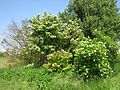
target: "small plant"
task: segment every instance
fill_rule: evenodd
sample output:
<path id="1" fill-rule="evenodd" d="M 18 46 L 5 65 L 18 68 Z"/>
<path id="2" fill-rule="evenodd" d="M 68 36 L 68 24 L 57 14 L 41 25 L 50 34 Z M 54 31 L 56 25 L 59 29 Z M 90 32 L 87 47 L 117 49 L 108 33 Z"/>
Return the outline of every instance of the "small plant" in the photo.
<path id="1" fill-rule="evenodd" d="M 69 62 L 71 62 L 72 54 L 69 52 L 63 50 L 63 49 L 60 51 L 54 52 L 48 55 L 47 56 L 48 63 L 43 65 L 43 67 L 47 68 L 49 72 L 50 70 L 50 72 L 57 71 L 61 71 L 59 70 L 63 71 L 70 70 L 72 68 L 72 64 Z"/>
<path id="2" fill-rule="evenodd" d="M 27 65 L 23 67 L 27 68 L 33 68 L 34 67 L 34 63 L 30 64 Z"/>

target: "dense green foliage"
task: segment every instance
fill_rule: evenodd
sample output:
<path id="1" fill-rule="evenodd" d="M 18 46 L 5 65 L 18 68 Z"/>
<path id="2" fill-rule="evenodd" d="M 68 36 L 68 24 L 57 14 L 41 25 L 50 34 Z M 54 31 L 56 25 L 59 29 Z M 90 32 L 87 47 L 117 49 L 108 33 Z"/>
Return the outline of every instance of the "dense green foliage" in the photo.
<path id="1" fill-rule="evenodd" d="M 43 65 L 45 68 L 51 72 L 55 71 L 57 72 L 58 71 L 71 70 L 78 73 L 85 79 L 96 77 L 96 76 L 101 77 L 108 77 L 114 68 L 116 61 L 118 61 L 118 54 L 119 56 L 118 50 L 119 48 L 117 44 L 114 40 L 114 37 L 113 39 L 102 32 L 98 30 L 95 30 L 93 33 L 94 38 L 90 39 L 89 37 L 87 38 L 85 38 L 79 25 L 80 24 L 75 21 L 68 20 L 70 21 L 67 22 L 61 22 L 63 21 L 55 16 L 51 15 L 45 13 L 42 19 L 41 17 L 40 19 L 39 15 L 30 20 L 31 26 L 29 27 L 32 31 L 31 32 L 31 37 L 29 38 L 30 42 L 31 42 L 29 46 L 32 52 L 34 52 L 32 57 L 34 58 L 28 63 L 34 63 L 36 67 L 37 66 Z M 25 53 L 27 53 L 28 54 L 30 52 L 25 51 Z M 30 59 L 25 59 L 28 60 Z"/>
<path id="2" fill-rule="evenodd" d="M 105 45 L 108 51 L 107 53 L 109 61 L 112 67 L 114 68 L 114 65 L 120 61 L 119 54 L 120 56 L 119 50 L 120 46 L 117 41 L 116 43 L 114 40 L 115 39 L 111 37 L 107 35 L 106 35 L 102 32 L 98 30 L 95 30 L 93 33 L 94 37 L 96 37 L 96 40 L 99 41 L 103 42 Z"/>
<path id="3" fill-rule="evenodd" d="M 56 50 L 59 50 L 65 47 L 66 45 L 66 39 L 64 39 L 64 34 L 62 34 L 64 26 L 64 25 L 57 17 L 52 15 L 47 15 L 46 12 L 41 20 L 39 16 L 39 15 L 30 20 L 31 24 L 30 28 L 32 31 L 31 38 L 30 36 L 31 46 L 30 44 L 31 49 L 37 52 L 39 52 L 38 57 L 39 57 L 38 61 L 34 62 L 36 63 L 39 63 L 40 61 L 45 62 L 47 58 L 47 55 L 52 52 Z"/>
<path id="4" fill-rule="evenodd" d="M 80 28 L 76 22 L 70 21 L 66 23 L 63 23 L 58 17 L 51 15 L 45 13 L 42 19 L 40 19 L 39 15 L 37 16 L 32 19 L 30 19 L 31 26 L 29 27 L 32 31 L 31 32 L 30 43 L 31 41 L 30 46 L 29 44 L 31 50 L 39 53 L 38 55 L 39 59 L 33 63 L 39 63 L 41 61 L 42 63 L 46 62 L 47 58 L 47 55 L 53 53 L 54 51 L 61 50 L 61 49 L 68 50 L 71 46 L 74 40 L 77 40 L 78 41 L 82 39 L 84 35 L 83 34 Z"/>
<path id="5" fill-rule="evenodd" d="M 69 4 L 65 11 L 59 15 L 62 19 L 62 20 L 66 22 L 71 19 L 72 21 L 76 20 L 78 21 L 81 28 L 84 32 L 85 36 L 88 37 L 88 36 L 92 38 L 93 38 L 92 32 L 96 29 L 98 29 L 103 32 L 107 35 L 115 39 L 119 39 L 120 37 L 119 38 L 120 30 L 119 31 L 120 23 L 120 14 L 118 12 L 119 10 L 116 5 L 116 0 L 70 0 Z"/>
<path id="6" fill-rule="evenodd" d="M 85 39 L 87 40 L 80 41 L 78 45 L 75 49 L 74 51 L 75 53 L 74 57 L 75 56 L 74 60 L 76 67 L 77 71 L 81 76 L 85 78 L 89 78 L 98 76 L 101 77 L 105 77 L 109 75 L 110 73 L 111 71 L 112 73 L 112 69 L 109 62 L 107 52 L 108 54 L 108 52 L 104 43 L 99 41 L 98 43 L 96 40 L 97 39 L 90 40 L 92 39 Z"/>
<path id="7" fill-rule="evenodd" d="M 82 78 L 87 79 L 95 77 L 107 77 L 115 70 L 114 67 L 117 62 L 118 64 L 119 54 L 119 47 L 117 43 L 117 40 L 119 40 L 119 36 L 120 16 L 118 12 L 118 7 L 117 9 L 115 0 L 108 0 L 104 1 L 98 0 L 70 0 L 69 4 L 66 10 L 62 13 L 60 13 L 58 17 L 53 15 L 44 13 L 42 19 L 39 15 L 29 20 L 30 24 L 29 29 L 30 27 L 31 32 L 29 40 L 30 42 L 29 47 L 30 49 L 33 53 L 32 57 L 35 57 L 30 60 L 28 58 L 26 59 L 28 63 L 34 63 L 35 66 L 39 66 L 43 65 L 48 71 L 52 72 L 65 71 L 70 70 L 78 73 Z M 24 49 L 26 54 L 25 56 L 29 55 L 26 49 Z"/>

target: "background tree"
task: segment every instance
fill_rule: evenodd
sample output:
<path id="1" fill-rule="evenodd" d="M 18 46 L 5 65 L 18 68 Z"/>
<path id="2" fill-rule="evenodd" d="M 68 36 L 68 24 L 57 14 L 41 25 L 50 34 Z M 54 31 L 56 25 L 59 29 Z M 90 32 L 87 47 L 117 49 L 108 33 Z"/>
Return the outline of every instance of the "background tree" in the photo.
<path id="1" fill-rule="evenodd" d="M 85 35 L 87 37 L 93 38 L 94 37 L 92 33 L 95 29 L 101 30 L 103 32 L 107 35 L 115 39 L 115 40 L 120 38 L 120 18 L 119 9 L 117 7 L 116 2 L 118 1 L 114 0 L 70 0 L 66 10 L 62 13 L 59 14 L 59 15 L 64 21 L 68 19 L 76 20 L 80 23 L 79 24 Z"/>
<path id="2" fill-rule="evenodd" d="M 21 58 L 21 51 L 23 47 L 28 47 L 28 42 L 29 44 L 28 40 L 29 34 L 30 32 L 27 27 L 28 25 L 28 21 L 26 20 L 22 20 L 22 23 L 20 28 L 15 21 L 11 21 L 13 22 L 8 26 L 8 30 L 5 35 L 5 37 L 1 43 L 3 47 L 4 47 L 8 54 L 10 58 L 10 60 L 22 59 Z"/>
<path id="3" fill-rule="evenodd" d="M 116 3 L 117 1 L 115 0 L 70 0 L 66 10 L 62 13 L 59 14 L 59 16 L 64 22 L 68 22 L 69 18 L 70 19 L 74 21 L 75 19 L 79 24 L 80 28 L 82 29 L 84 34 L 86 37 L 90 37 L 92 39 L 97 38 L 99 42 L 100 41 L 104 42 L 106 46 L 110 53 L 110 61 L 117 61 L 119 47 L 117 43 L 120 38 L 120 20 L 119 7 L 118 9 Z"/>
<path id="4" fill-rule="evenodd" d="M 115 64 L 120 64 L 116 62 L 120 61 L 119 60 L 119 46 L 117 42 L 120 40 L 120 18 L 119 7 L 118 9 L 116 3 L 117 1 L 115 0 L 70 0 L 68 5 L 64 12 L 60 13 L 59 16 L 63 22 L 67 22 L 71 19 L 73 21 L 77 21 L 84 34 L 84 36 L 93 40 L 95 39 L 99 42 L 100 42 L 104 43 L 106 48 L 108 49 L 107 53 L 108 57 L 108 61 L 109 61 L 111 67 L 114 69 Z M 84 61 L 87 62 L 87 59 Z"/>

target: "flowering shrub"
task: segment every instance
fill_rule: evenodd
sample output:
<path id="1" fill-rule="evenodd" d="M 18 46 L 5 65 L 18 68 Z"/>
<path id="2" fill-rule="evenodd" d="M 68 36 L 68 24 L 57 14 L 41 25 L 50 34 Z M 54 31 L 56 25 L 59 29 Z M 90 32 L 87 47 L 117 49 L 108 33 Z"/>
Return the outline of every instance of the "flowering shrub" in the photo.
<path id="1" fill-rule="evenodd" d="M 39 60 L 38 60 L 34 63 L 39 63 L 39 61 L 43 61 L 43 63 L 45 62 L 47 58 L 46 58 L 48 54 L 49 54 L 64 47 L 66 42 L 63 40 L 65 40 L 64 38 L 64 34 L 62 34 L 64 26 L 64 25 L 57 17 L 50 14 L 46 14 L 46 12 L 41 19 L 39 15 L 30 20 L 31 25 L 29 27 L 31 30 L 31 37 L 29 39 L 30 43 L 31 41 L 30 45 L 32 50 L 38 52 L 39 54 L 38 53 Z"/>
<path id="2" fill-rule="evenodd" d="M 113 69 L 115 65 L 118 61 L 119 63 L 119 56 L 120 52 L 119 54 L 120 45 L 116 42 L 118 41 L 115 41 L 113 37 L 111 39 L 111 37 L 106 35 L 102 32 L 98 30 L 95 30 L 93 33 L 95 38 L 96 38 L 97 41 L 101 41 L 105 43 L 105 45 L 108 50 L 108 56 L 110 64 L 111 64 L 111 65 Z"/>
<path id="3" fill-rule="evenodd" d="M 112 59 L 116 57 L 117 57 L 117 53 L 116 53 L 118 49 L 116 45 L 116 43 L 110 43 L 114 41 L 115 40 L 111 41 L 112 39 L 106 36 L 103 35 L 105 34 L 101 34 L 94 32 L 93 33 L 93 37 L 91 40 L 88 36 L 88 38 L 85 38 L 83 32 L 80 28 L 79 24 L 75 21 L 71 21 L 70 19 L 67 23 L 61 21 L 61 19 L 57 17 L 50 14 L 46 14 L 46 12 L 43 17 L 44 18 L 39 18 L 41 17 L 37 16 L 32 19 L 30 19 L 30 23 L 31 23 L 29 28 L 31 29 L 31 37 L 29 38 L 30 42 L 30 48 L 31 52 L 25 52 L 26 54 L 24 55 L 27 55 L 27 53 L 33 53 L 31 54 L 35 56 L 31 56 L 34 57 L 33 60 L 29 60 L 26 62 L 30 62 L 26 64 L 33 63 L 34 63 L 35 67 L 37 65 L 35 64 L 42 65 L 49 71 L 52 72 L 64 71 L 71 70 L 77 71 L 84 79 L 87 79 L 95 77 L 107 77 L 112 71 L 113 67 L 112 66 L 113 64 Z M 103 38 L 101 37 L 104 36 Z"/>
<path id="4" fill-rule="evenodd" d="M 39 63 L 39 61 L 42 61 L 42 59 L 44 63 L 47 59 L 47 55 L 53 53 L 55 51 L 61 50 L 62 49 L 67 50 L 71 47 L 71 43 L 72 41 L 77 39 L 79 42 L 83 36 L 83 34 L 79 26 L 79 24 L 74 21 L 71 21 L 71 20 L 67 23 L 63 23 L 59 18 L 50 14 L 46 14 L 46 12 L 43 16 L 43 18 L 39 18 L 41 17 L 39 15 L 30 20 L 31 25 L 29 27 L 31 30 L 31 37 L 29 39 L 30 43 L 31 42 L 29 46 L 31 47 L 32 51 L 35 51 L 39 53 L 37 57 L 39 57 L 39 60 L 33 59 L 37 61 L 34 63 Z"/>
<path id="5" fill-rule="evenodd" d="M 112 69 L 108 60 L 108 56 L 107 54 L 108 50 L 106 48 L 105 44 L 102 42 L 97 42 L 94 38 L 93 40 L 89 39 L 84 40 L 86 41 L 80 41 L 78 45 L 74 50 L 75 54 L 73 55 L 75 56 L 74 60 L 76 68 L 76 70 L 81 76 L 82 77 L 86 79 L 88 78 L 92 78 L 97 76 L 102 77 L 107 77 L 110 73 L 112 70 Z"/>
<path id="6" fill-rule="evenodd" d="M 71 58 L 72 58 L 72 54 L 70 52 L 64 51 L 62 48 L 62 50 L 55 52 L 52 53 L 48 55 L 47 56 L 48 63 L 43 65 L 43 67 L 47 68 L 48 70 L 48 71 L 52 72 L 53 71 L 59 71 L 59 70 L 63 71 L 70 70 L 72 66 L 72 64 L 70 64 Z"/>

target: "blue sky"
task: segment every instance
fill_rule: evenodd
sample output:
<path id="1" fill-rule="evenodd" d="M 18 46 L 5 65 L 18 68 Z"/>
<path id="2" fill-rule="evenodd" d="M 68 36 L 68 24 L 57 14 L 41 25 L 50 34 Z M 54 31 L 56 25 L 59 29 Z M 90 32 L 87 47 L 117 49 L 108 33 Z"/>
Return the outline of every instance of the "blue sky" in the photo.
<path id="1" fill-rule="evenodd" d="M 0 0 L 0 13 L 1 11 L 0 16 L 0 41 L 2 40 L 3 36 L 2 37 L 4 31 L 5 32 L 7 29 L 7 27 L 11 22 L 13 18 L 16 22 L 20 23 L 21 19 L 24 19 L 22 20 L 30 18 L 38 14 L 41 14 L 42 16 L 43 12 L 47 12 L 51 13 L 55 15 L 57 15 L 57 13 L 63 11 L 67 5 L 69 1 L 70 0 Z M 120 6 L 120 0 L 116 0 L 119 2 L 117 4 L 119 8 Z M 3 50 L 2 46 L 0 46 L 0 51 Z"/>
<path id="2" fill-rule="evenodd" d="M 6 30 L 7 27 L 6 27 L 12 20 L 13 19 L 18 22 L 20 22 L 21 19 L 31 18 L 33 16 L 39 13 L 40 14 L 41 14 L 46 11 L 47 12 L 49 12 L 56 15 L 58 12 L 59 11 L 63 11 L 66 6 L 67 5 L 69 0 L 0 0 L 0 12 L 1 10 L 0 17 L 0 32 L 4 30 Z"/>
<path id="3" fill-rule="evenodd" d="M 53 15 L 57 15 L 57 13 L 64 10 L 67 5 L 69 1 L 70 0 L 0 0 L 0 12 L 1 10 L 0 17 L 0 41 L 1 41 L 3 37 L 3 34 L 6 30 L 7 32 L 7 26 L 12 22 L 10 21 L 14 20 L 19 24 L 22 18 L 24 21 L 24 19 L 28 19 L 38 14 L 42 15 L 44 11 L 45 12 L 52 13 Z M 0 46 L 0 51 L 3 50 L 2 46 Z"/>

